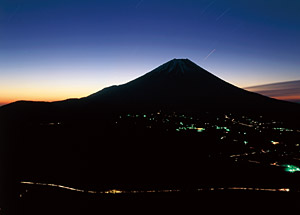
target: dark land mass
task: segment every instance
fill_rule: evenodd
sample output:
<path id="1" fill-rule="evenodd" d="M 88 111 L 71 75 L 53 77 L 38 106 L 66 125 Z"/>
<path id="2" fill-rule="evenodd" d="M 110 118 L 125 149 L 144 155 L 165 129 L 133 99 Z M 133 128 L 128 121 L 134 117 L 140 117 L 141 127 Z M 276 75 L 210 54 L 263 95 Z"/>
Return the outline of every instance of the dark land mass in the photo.
<path id="1" fill-rule="evenodd" d="M 56 102 L 37 102 L 19 101 L 0 108 L 1 136 L 2 140 L 1 149 L 1 168 L 5 174 L 1 188 L 6 197 L 6 203 L 2 203 L 2 208 L 20 208 L 24 201 L 29 208 L 40 197 L 60 195 L 60 194 L 37 191 L 31 197 L 19 198 L 24 186 L 20 182 L 37 182 L 63 185 L 85 190 L 103 191 L 113 189 L 134 190 L 184 189 L 184 194 L 154 194 L 150 196 L 187 196 L 190 190 L 206 187 L 225 187 L 286 188 L 296 194 L 299 190 L 299 154 L 300 127 L 299 123 L 300 109 L 298 104 L 276 100 L 240 89 L 220 79 L 188 60 L 178 60 L 174 59 L 141 77 L 122 85 L 109 87 L 87 97 Z M 89 197 L 83 197 L 82 201 L 97 202 Z M 121 195 L 126 199 L 135 195 Z"/>
<path id="2" fill-rule="evenodd" d="M 23 214 L 37 215 L 42 214 L 46 215 L 59 214 L 72 214 L 76 215 L 87 214 L 103 214 L 101 213 L 118 214 L 122 213 L 139 214 L 151 213 L 158 214 L 182 213 L 184 214 L 207 213 L 217 214 L 230 212 L 235 214 L 252 213 L 272 213 L 279 212 L 291 214 L 300 209 L 298 202 L 299 195 L 292 195 L 289 193 L 284 193 L 245 191 L 205 191 L 198 193 L 192 192 L 170 193 L 130 194 L 112 194 L 104 196 L 98 196 L 81 193 L 73 193 L 72 191 L 42 190 L 35 189 L 22 198 L 19 208 L 19 212 L 23 212 Z"/>

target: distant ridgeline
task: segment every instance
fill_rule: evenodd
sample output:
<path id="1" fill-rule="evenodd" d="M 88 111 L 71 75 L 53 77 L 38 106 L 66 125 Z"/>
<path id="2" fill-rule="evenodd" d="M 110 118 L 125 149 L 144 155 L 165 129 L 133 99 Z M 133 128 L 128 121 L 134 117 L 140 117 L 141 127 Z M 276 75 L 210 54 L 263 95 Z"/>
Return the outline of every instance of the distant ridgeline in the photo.
<path id="1" fill-rule="evenodd" d="M 109 87 L 104 89 L 89 96 L 79 99 L 70 99 L 63 101 L 47 103 L 45 102 L 30 102 L 22 101 L 13 103 L 0 108 L 0 119 L 3 121 L 43 121 L 47 122 L 69 120 L 91 120 L 121 113 L 134 112 L 156 111 L 160 110 L 198 113 L 202 111 L 219 112 L 236 112 L 260 115 L 260 114 L 271 115 L 271 117 L 280 117 L 283 119 L 295 120 L 295 115 L 299 115 L 299 105 L 287 102 L 277 100 L 238 88 L 220 79 L 187 59 L 173 59 L 150 72 L 134 80 L 122 85 Z"/>

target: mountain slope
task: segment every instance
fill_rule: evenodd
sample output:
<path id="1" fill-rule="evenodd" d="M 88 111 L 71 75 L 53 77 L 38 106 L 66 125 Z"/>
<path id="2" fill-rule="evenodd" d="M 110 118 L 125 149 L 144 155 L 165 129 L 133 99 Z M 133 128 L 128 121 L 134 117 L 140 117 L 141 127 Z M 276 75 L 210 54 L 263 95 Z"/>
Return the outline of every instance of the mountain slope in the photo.
<path id="1" fill-rule="evenodd" d="M 166 107 L 171 108 L 195 109 L 204 108 L 217 110 L 228 109 L 253 109 L 257 110 L 260 109 L 265 110 L 272 107 L 272 110 L 280 109 L 284 106 L 293 106 L 291 104 L 274 100 L 261 95 L 244 90 L 234 86 L 218 78 L 187 59 L 175 59 L 168 62 L 148 73 L 128 83 L 118 86 L 113 86 L 102 90 L 83 99 L 84 100 L 93 104 L 106 104 L 131 108 L 140 108 L 153 107 L 162 108 Z"/>
<path id="2" fill-rule="evenodd" d="M 191 111 L 195 112 L 204 111 L 221 111 L 265 113 L 269 113 L 277 115 L 285 113 L 293 114 L 300 112 L 299 105 L 274 99 L 241 89 L 230 84 L 220 79 L 187 59 L 173 59 L 150 72 L 134 80 L 122 85 L 108 87 L 87 97 L 79 99 L 72 99 L 63 101 L 48 103 L 36 102 L 18 102 L 2 107 L 0 113 L 1 119 L 5 118 L 8 120 L 12 118 L 17 119 L 43 121 L 80 118 L 91 119 L 100 115 L 104 115 L 108 113 L 113 113 L 131 111 L 143 111 L 163 109 L 175 111 Z"/>

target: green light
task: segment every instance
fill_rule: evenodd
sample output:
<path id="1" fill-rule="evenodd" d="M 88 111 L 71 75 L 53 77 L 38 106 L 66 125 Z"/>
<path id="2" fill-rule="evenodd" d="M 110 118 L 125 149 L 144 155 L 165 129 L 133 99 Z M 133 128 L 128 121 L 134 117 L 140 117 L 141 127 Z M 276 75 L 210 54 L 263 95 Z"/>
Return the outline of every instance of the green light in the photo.
<path id="1" fill-rule="evenodd" d="M 197 130 L 197 132 L 201 132 L 205 131 L 205 128 L 196 128 Z"/>
<path id="2" fill-rule="evenodd" d="M 288 172 L 293 173 L 299 171 L 300 171 L 300 168 L 296 166 L 292 165 L 283 165 L 281 166 L 285 167 L 285 171 Z"/>
<path id="3" fill-rule="evenodd" d="M 194 127 L 193 123 L 192 125 L 187 127 L 189 129 L 196 129 L 196 127 Z"/>
<path id="4" fill-rule="evenodd" d="M 271 141 L 272 144 L 275 145 L 279 144 L 279 142 L 275 141 Z"/>
<path id="5" fill-rule="evenodd" d="M 217 131 L 218 130 L 222 130 L 220 129 L 225 130 L 228 132 L 230 132 L 230 129 L 226 127 L 222 127 L 216 126 Z"/>

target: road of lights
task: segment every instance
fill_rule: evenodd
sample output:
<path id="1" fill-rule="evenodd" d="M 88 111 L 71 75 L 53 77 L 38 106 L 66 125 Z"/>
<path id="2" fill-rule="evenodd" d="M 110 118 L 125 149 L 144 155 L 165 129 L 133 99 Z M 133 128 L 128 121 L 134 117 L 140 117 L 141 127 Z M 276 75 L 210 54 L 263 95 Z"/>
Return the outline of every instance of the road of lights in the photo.
<path id="1" fill-rule="evenodd" d="M 38 186 L 42 186 L 53 187 L 72 191 L 91 194 L 130 194 L 161 193 L 173 193 L 184 192 L 184 190 L 174 189 L 153 190 L 128 190 L 112 189 L 104 191 L 98 191 L 86 190 L 74 188 L 68 186 L 53 184 L 34 182 L 22 181 L 21 184 L 33 185 Z M 210 188 L 203 188 L 195 189 L 196 192 L 207 191 L 235 190 L 254 191 L 259 191 L 280 192 L 290 192 L 290 188 L 273 188 L 275 189 L 269 188 L 264 188 L 244 187 L 228 187 L 224 188 L 220 187 L 212 187 Z M 22 194 L 19 196 L 21 197 L 24 195 Z"/>

